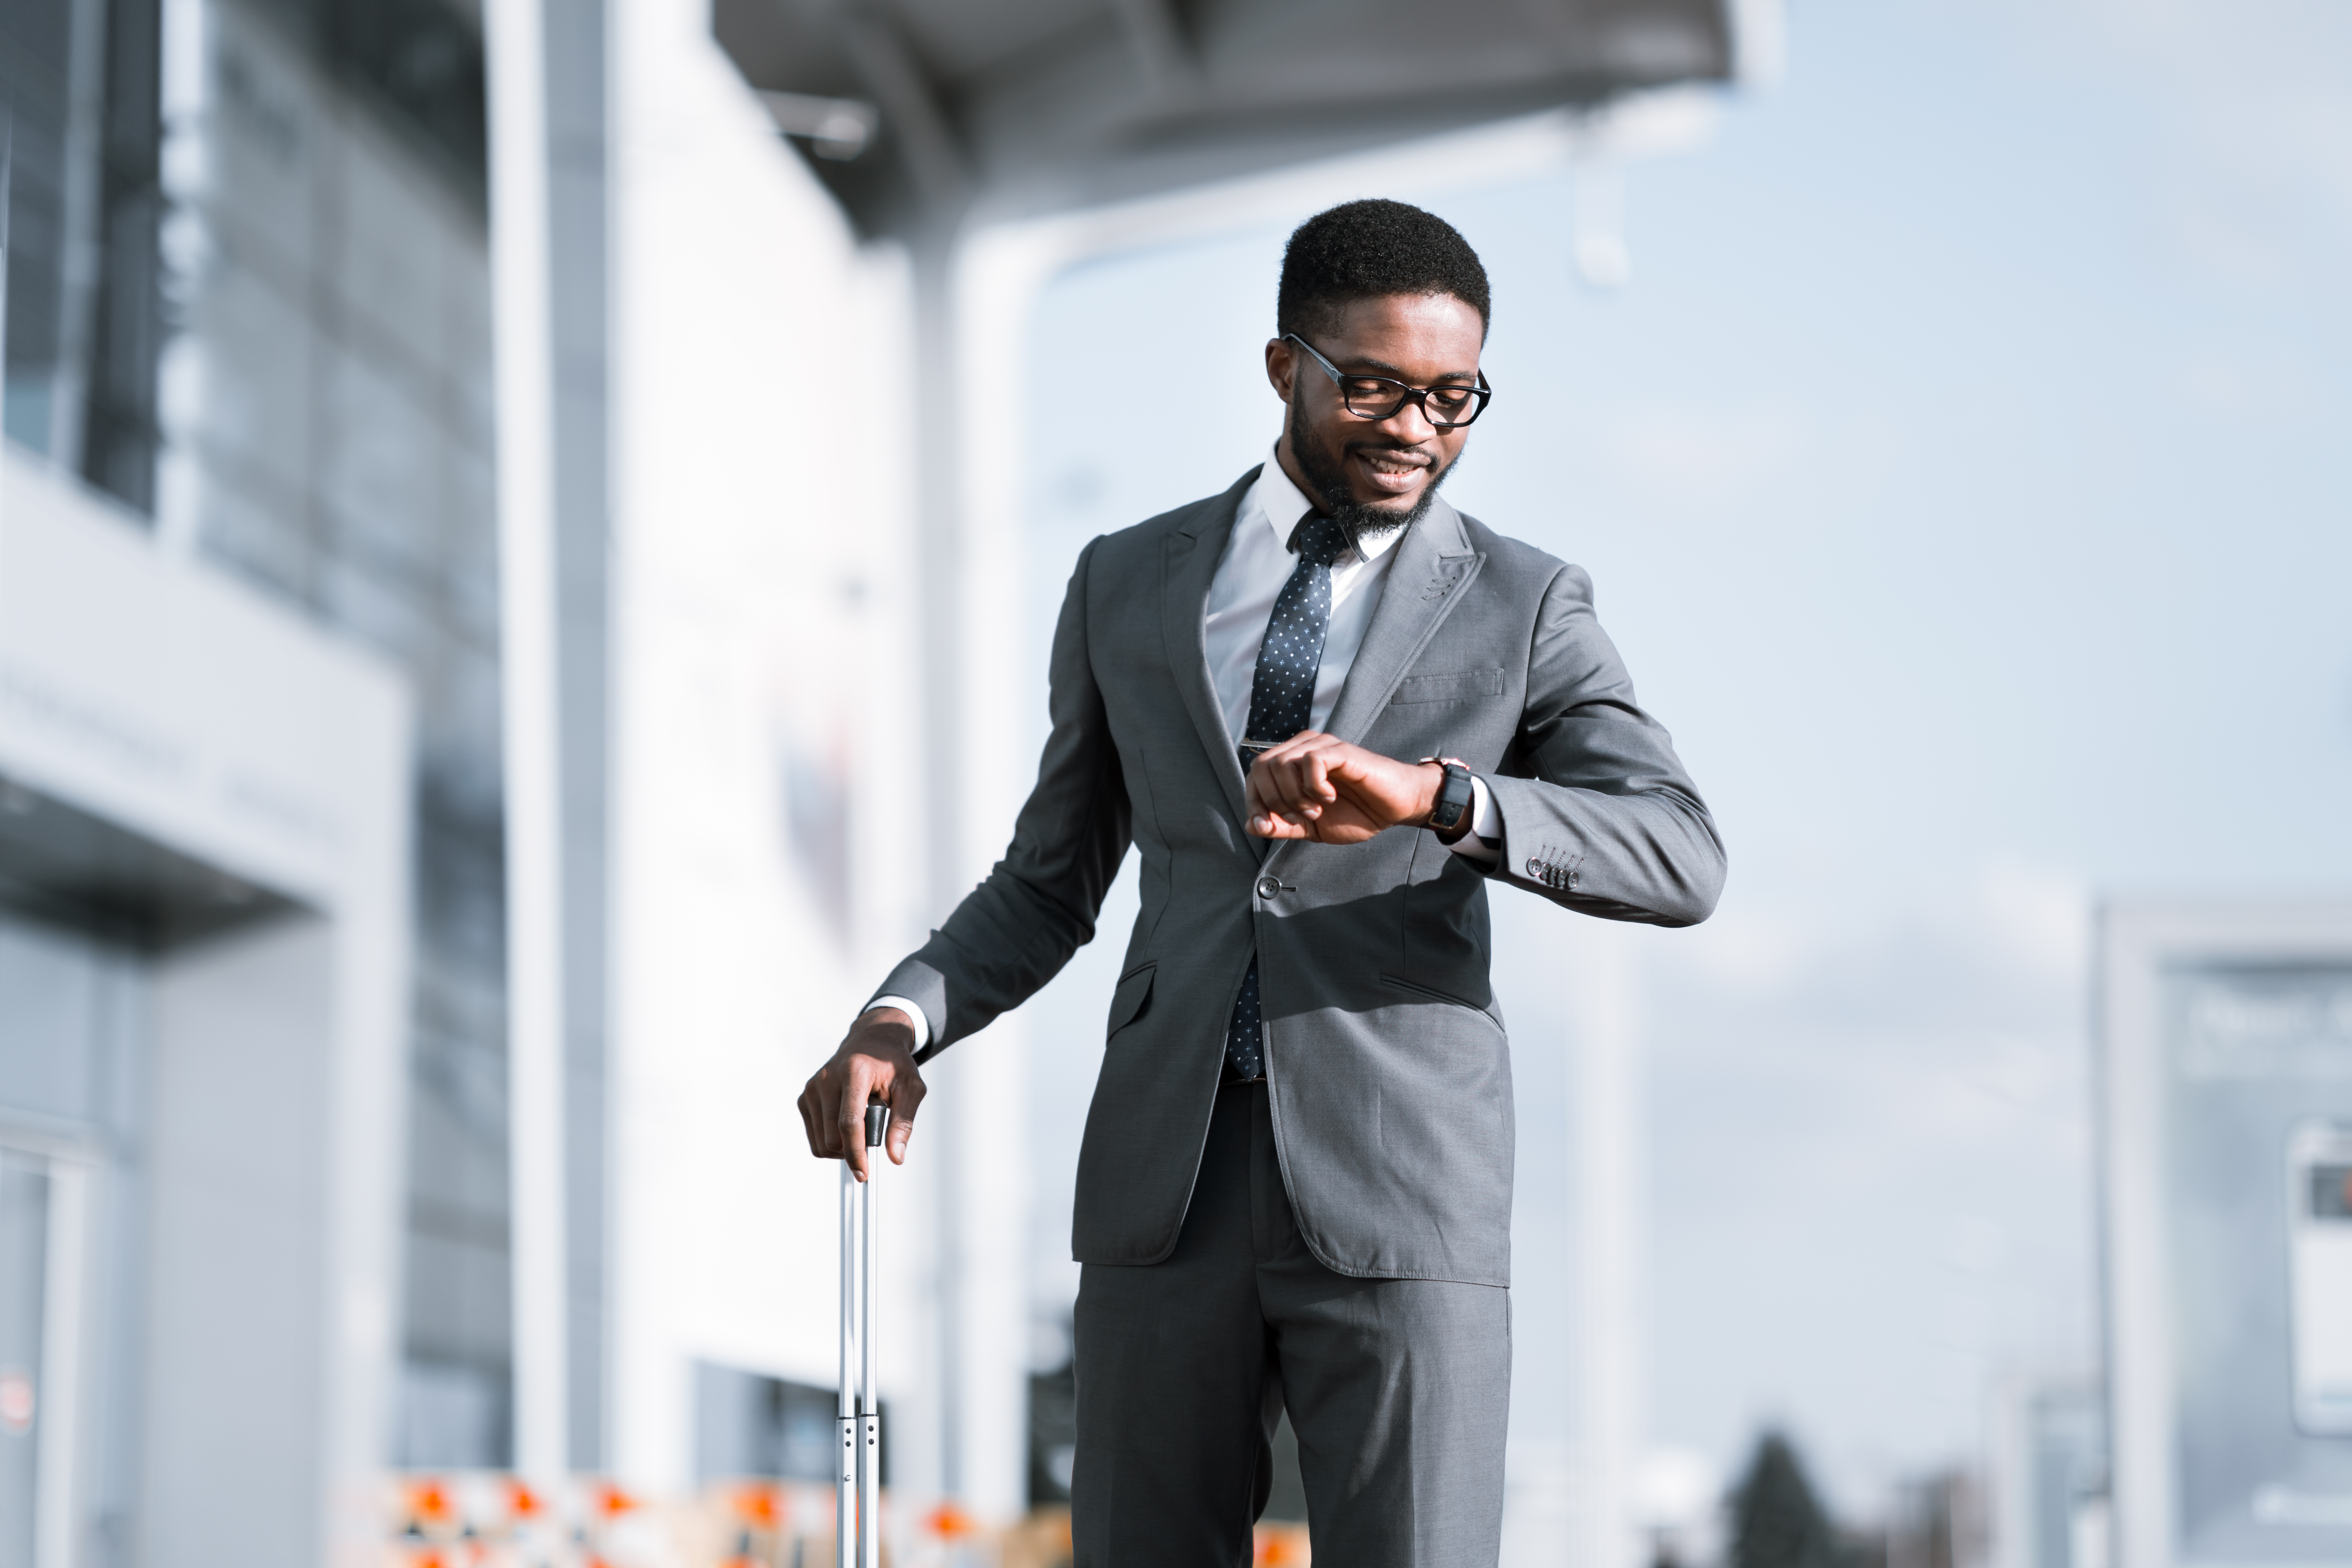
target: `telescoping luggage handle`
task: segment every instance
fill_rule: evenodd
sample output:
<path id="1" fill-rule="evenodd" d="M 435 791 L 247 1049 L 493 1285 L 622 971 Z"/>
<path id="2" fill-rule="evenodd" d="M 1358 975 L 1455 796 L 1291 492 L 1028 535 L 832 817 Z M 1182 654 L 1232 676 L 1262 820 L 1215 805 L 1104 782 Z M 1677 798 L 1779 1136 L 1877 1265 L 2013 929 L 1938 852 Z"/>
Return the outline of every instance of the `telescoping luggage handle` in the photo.
<path id="1" fill-rule="evenodd" d="M 872 1177 L 879 1173 L 880 1160 L 869 1152 L 866 1181 L 858 1182 L 846 1157 L 841 1165 L 841 1312 L 836 1542 L 836 1568 L 879 1568 L 879 1512 L 880 1419 L 876 1333 L 875 1272 L 876 1230 Z M 880 1150 L 890 1115 L 886 1104 L 870 1104 L 864 1114 L 867 1151 Z"/>

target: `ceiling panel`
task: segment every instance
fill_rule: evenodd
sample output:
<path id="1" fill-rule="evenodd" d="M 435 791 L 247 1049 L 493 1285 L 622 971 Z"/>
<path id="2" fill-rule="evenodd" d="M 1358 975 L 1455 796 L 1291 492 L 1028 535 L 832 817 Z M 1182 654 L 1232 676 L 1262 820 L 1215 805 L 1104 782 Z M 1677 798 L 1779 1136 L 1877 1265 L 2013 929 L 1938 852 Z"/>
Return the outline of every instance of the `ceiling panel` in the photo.
<path id="1" fill-rule="evenodd" d="M 1556 107 L 1594 104 L 1638 88 L 1730 79 L 1735 66 L 1725 0 L 713 0 L 713 30 L 750 82 L 761 89 L 861 99 L 879 108 L 879 132 L 856 159 L 811 161 L 865 232 L 914 234 L 972 213 L 1031 214 L 1151 193 Z"/>

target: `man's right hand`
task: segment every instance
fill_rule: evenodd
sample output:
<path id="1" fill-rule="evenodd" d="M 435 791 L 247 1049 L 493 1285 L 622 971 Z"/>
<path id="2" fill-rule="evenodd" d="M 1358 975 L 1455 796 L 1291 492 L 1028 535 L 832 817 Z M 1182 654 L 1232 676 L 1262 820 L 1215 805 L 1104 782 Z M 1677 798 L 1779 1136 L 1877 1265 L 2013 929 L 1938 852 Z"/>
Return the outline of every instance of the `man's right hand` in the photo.
<path id="1" fill-rule="evenodd" d="M 821 1159 L 847 1159 L 860 1182 L 868 1177 L 864 1113 L 869 1102 L 887 1103 L 892 1114 L 885 1145 L 893 1163 L 903 1164 L 917 1110 L 927 1091 L 915 1062 L 916 1036 L 912 1018 L 897 1007 L 877 1007 L 859 1016 L 832 1058 L 809 1081 L 798 1100 L 813 1155 Z"/>

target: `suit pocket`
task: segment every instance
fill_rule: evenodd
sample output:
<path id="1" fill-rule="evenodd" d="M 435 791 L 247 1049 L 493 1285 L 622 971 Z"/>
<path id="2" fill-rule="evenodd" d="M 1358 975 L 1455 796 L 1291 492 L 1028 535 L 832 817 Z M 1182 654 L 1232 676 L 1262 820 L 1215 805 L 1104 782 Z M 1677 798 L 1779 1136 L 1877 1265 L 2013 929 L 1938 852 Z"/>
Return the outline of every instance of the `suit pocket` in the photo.
<path id="1" fill-rule="evenodd" d="M 1477 1015 L 1498 1028 L 1504 1027 L 1496 1009 L 1453 994 L 1384 972 L 1379 976 L 1384 984 L 1431 1001 L 1466 1010 Z"/>
<path id="2" fill-rule="evenodd" d="M 1139 966 L 1121 978 L 1114 992 L 1108 1020 L 1106 1041 L 1139 1018 L 1148 1004 L 1156 973 L 1156 961 Z"/>
<path id="3" fill-rule="evenodd" d="M 1391 706 L 1463 701 L 1502 697 L 1504 690 L 1504 672 L 1499 667 L 1451 673 L 1408 677 L 1400 681 L 1391 700 Z"/>

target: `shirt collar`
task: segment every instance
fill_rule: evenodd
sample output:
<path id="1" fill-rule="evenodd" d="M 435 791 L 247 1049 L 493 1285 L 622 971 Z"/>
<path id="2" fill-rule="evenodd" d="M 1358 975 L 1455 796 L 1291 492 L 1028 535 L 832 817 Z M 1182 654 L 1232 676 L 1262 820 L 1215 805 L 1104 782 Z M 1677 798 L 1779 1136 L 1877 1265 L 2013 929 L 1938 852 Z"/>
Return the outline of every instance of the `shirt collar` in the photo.
<path id="1" fill-rule="evenodd" d="M 1249 504 L 1254 504 L 1286 553 L 1295 527 L 1308 512 L 1317 510 L 1290 478 L 1280 463 L 1277 444 L 1269 453 L 1264 467 L 1249 495 Z M 1403 528 L 1390 528 L 1364 542 L 1360 558 L 1367 562 L 1380 558 L 1403 536 Z"/>

